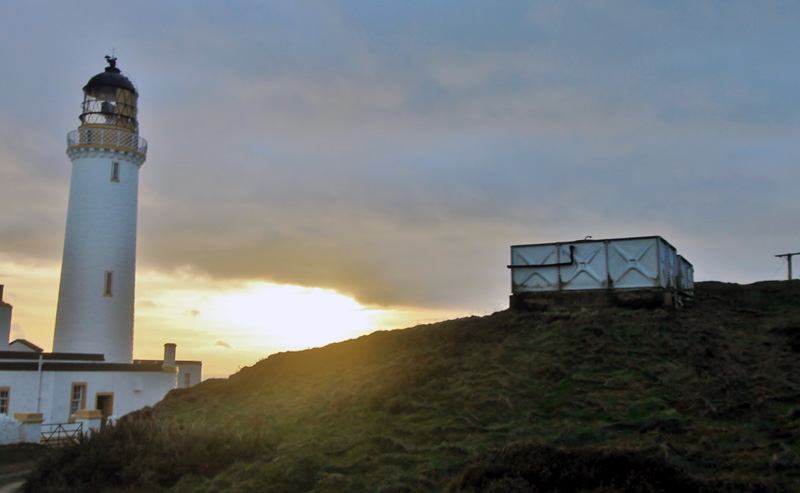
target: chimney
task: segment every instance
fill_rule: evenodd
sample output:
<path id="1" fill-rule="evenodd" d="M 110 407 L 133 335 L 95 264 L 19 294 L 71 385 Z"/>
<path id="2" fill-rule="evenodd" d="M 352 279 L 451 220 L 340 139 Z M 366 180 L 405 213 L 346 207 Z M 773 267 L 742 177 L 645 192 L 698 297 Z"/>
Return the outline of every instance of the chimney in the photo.
<path id="1" fill-rule="evenodd" d="M 166 369 L 177 369 L 176 360 L 176 344 L 172 343 L 165 343 L 164 346 L 164 359 L 162 367 L 165 371 L 169 371 Z"/>
<path id="2" fill-rule="evenodd" d="M 8 345 L 10 341 L 10 334 L 12 310 L 12 306 L 10 304 L 3 302 L 3 292 L 4 286 L 0 284 L 0 351 L 9 350 Z"/>

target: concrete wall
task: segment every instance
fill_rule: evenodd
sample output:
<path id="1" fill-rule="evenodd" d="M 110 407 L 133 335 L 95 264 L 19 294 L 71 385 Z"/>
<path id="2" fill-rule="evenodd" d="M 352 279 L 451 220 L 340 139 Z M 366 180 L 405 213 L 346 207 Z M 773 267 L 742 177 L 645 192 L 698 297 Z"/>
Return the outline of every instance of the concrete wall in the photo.
<path id="1" fill-rule="evenodd" d="M 202 381 L 202 363 L 198 362 L 178 361 L 179 368 L 178 381 L 178 388 L 186 388 L 197 384 Z"/>
<path id="2" fill-rule="evenodd" d="M 20 423 L 19 428 L 19 441 L 29 443 L 40 443 L 42 436 L 42 430 L 43 418 L 41 413 L 16 413 L 13 418 Z"/>

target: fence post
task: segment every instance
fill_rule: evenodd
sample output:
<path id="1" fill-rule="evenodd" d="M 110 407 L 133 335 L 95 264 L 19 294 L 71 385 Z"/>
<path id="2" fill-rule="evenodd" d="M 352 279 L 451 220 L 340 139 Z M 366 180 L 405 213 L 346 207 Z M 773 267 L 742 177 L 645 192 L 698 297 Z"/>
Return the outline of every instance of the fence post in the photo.
<path id="1" fill-rule="evenodd" d="M 39 443 L 41 438 L 43 418 L 43 413 L 15 413 L 13 418 L 21 423 L 19 430 L 19 438 L 21 442 L 35 443 Z"/>

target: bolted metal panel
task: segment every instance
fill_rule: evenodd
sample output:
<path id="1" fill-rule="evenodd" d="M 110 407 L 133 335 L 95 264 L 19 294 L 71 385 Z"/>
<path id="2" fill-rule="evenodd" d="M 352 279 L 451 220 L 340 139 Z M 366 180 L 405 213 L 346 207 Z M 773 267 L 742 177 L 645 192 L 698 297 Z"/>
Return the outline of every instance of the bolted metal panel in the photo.
<path id="1" fill-rule="evenodd" d="M 551 291 L 559 289 L 559 272 L 556 266 L 560 263 L 558 243 L 548 245 L 535 245 L 517 248 L 512 246 L 512 265 L 519 268 L 512 269 L 512 292 L 516 292 L 520 289 L 524 291 Z"/>
<path id="2" fill-rule="evenodd" d="M 598 240 L 582 240 L 571 242 L 511 246 L 512 293 L 584 290 L 617 289 L 645 289 L 658 288 L 674 291 L 684 286 L 693 286 L 693 266 L 677 254 L 675 248 L 659 236 Z"/>
<path id="3" fill-rule="evenodd" d="M 565 290 L 603 289 L 607 287 L 607 272 L 606 245 L 601 242 L 579 242 L 570 244 L 565 244 L 560 247 L 561 252 L 572 251 L 572 263 L 560 266 L 561 288 Z"/>
<path id="4" fill-rule="evenodd" d="M 678 278 L 676 282 L 679 290 L 684 292 L 691 293 L 694 291 L 694 281 L 693 277 L 694 271 L 693 265 L 680 255 L 679 254 L 677 259 L 678 265 Z"/>
<path id="5" fill-rule="evenodd" d="M 616 288 L 663 287 L 661 271 L 659 245 L 656 238 L 627 239 L 609 241 L 609 275 L 612 281 L 612 286 Z"/>

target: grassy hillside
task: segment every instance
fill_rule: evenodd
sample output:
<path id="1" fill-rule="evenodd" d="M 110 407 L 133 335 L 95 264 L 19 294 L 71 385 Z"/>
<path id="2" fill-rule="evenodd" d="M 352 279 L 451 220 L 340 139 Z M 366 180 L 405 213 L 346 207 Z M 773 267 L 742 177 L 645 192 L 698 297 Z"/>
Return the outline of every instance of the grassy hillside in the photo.
<path id="1" fill-rule="evenodd" d="M 27 491 L 113 489 L 195 491 L 596 491 L 800 491 L 800 282 L 768 282 L 745 286 L 716 283 L 699 283 L 695 302 L 683 310 L 557 309 L 537 313 L 508 311 L 372 335 L 307 351 L 276 354 L 224 380 L 213 380 L 172 393 L 154 408 L 142 411 L 74 448 L 49 458 L 30 479 Z"/>

